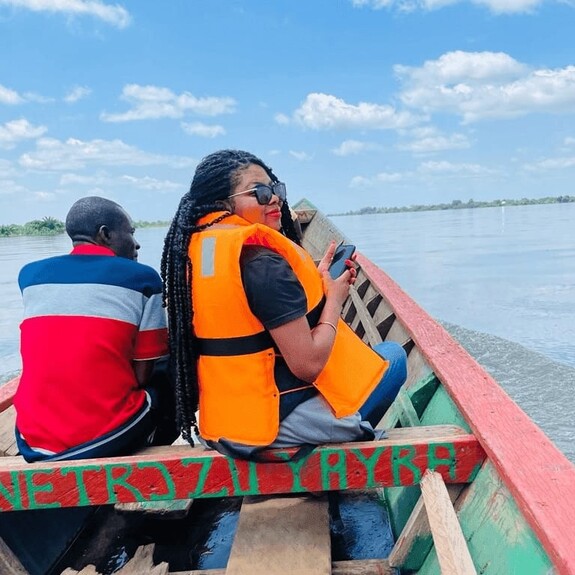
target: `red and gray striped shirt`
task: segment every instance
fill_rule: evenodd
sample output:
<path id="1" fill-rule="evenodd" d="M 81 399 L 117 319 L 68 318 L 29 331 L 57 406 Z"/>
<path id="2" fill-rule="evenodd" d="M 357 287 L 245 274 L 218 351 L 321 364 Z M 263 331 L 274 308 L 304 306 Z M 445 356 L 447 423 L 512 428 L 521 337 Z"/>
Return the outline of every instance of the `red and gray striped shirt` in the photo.
<path id="1" fill-rule="evenodd" d="M 17 427 L 31 447 L 58 452 L 96 438 L 113 430 L 124 423 L 143 406 L 145 392 L 138 387 L 133 368 L 133 361 L 151 360 L 167 355 L 167 337 L 166 318 L 161 299 L 162 285 L 161 278 L 153 268 L 115 255 L 109 248 L 92 245 L 82 245 L 74 248 L 70 254 L 33 262 L 23 267 L 18 278 L 24 304 L 24 318 L 21 325 L 22 376 L 14 402 L 17 412 Z"/>

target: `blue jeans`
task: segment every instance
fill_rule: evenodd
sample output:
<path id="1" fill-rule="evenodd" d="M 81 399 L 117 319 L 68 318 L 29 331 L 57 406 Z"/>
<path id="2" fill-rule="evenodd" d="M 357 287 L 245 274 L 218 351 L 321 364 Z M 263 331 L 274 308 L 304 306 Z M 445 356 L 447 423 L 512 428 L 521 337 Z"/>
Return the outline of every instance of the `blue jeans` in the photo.
<path id="1" fill-rule="evenodd" d="M 405 351 L 402 346 L 397 343 L 387 341 L 376 345 L 373 349 L 383 358 L 389 361 L 389 365 L 381 380 L 364 403 L 359 410 L 363 420 L 369 421 L 374 428 L 379 422 L 396 397 L 400 389 L 407 377 L 407 356 Z"/>

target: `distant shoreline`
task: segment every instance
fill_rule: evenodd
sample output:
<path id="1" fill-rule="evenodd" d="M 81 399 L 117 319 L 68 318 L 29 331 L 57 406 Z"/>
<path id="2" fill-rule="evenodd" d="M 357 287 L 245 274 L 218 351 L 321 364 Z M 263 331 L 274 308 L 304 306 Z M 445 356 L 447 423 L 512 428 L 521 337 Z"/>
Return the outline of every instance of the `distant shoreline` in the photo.
<path id="1" fill-rule="evenodd" d="M 459 200 L 455 200 L 447 204 L 417 205 L 398 207 L 364 207 L 359 210 L 329 214 L 329 216 L 338 216 L 394 213 L 445 210 L 513 206 L 565 203 L 575 203 L 575 196 L 563 195 L 563 196 L 532 199 L 523 198 L 519 200 L 509 199 L 500 199 L 489 201 L 476 201 L 471 199 L 466 202 Z"/>
<path id="2" fill-rule="evenodd" d="M 53 236 L 65 233 L 65 224 L 57 219 L 46 217 L 41 220 L 34 220 L 22 225 L 13 224 L 5 225 L 0 225 L 0 238 L 5 237 L 32 236 Z M 165 222 L 157 221 L 153 222 L 143 221 L 134 222 L 134 226 L 138 229 L 152 227 L 165 227 L 170 225 L 169 221 Z"/>
<path id="3" fill-rule="evenodd" d="M 364 207 L 359 210 L 328 214 L 329 217 L 356 215 L 379 214 L 444 210 L 513 206 L 567 203 L 575 203 L 575 196 L 564 195 L 564 196 L 529 199 L 524 198 L 519 200 L 507 199 L 499 199 L 486 202 L 471 199 L 466 202 L 455 200 L 448 204 L 417 205 L 398 207 Z M 45 236 L 58 235 L 65 232 L 65 224 L 57 219 L 45 216 L 42 220 L 34 220 L 22 225 L 12 224 L 0 225 L 0 237 L 29 236 Z M 170 225 L 170 221 L 138 221 L 133 223 L 136 228 L 161 227 L 166 227 Z"/>

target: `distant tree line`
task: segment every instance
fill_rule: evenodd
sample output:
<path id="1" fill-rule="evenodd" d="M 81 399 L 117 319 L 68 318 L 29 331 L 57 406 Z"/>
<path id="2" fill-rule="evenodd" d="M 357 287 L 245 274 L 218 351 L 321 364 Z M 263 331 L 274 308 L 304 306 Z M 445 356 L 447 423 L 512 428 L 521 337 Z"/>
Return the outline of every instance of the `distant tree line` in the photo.
<path id="1" fill-rule="evenodd" d="M 5 225 L 0 225 L 0 237 L 17 236 L 48 236 L 57 235 L 65 232 L 65 223 L 53 217 L 45 217 L 40 220 L 33 220 L 22 225 L 11 224 Z M 165 226 L 169 225 L 169 222 L 163 222 L 158 220 L 153 222 L 143 221 L 134 222 L 135 228 L 154 227 Z"/>
<path id="2" fill-rule="evenodd" d="M 563 195 L 562 196 L 533 199 L 524 198 L 520 199 L 500 199 L 489 201 L 477 201 L 470 199 L 466 202 L 459 200 L 454 200 L 450 203 L 446 203 L 429 205 L 415 205 L 399 207 L 365 207 L 355 211 L 351 211 L 330 215 L 357 215 L 387 213 L 412 212 L 438 210 L 464 209 L 506 206 L 531 205 L 562 203 L 570 203 L 575 202 L 575 196 Z"/>
<path id="3" fill-rule="evenodd" d="M 358 210 L 332 214 L 332 216 L 407 212 L 441 210 L 479 208 L 505 206 L 530 205 L 562 203 L 575 203 L 575 196 L 563 195 L 562 196 L 533 199 L 523 198 L 518 200 L 512 199 L 506 199 L 487 201 L 477 201 L 470 199 L 466 202 L 459 200 L 454 200 L 450 203 L 427 205 L 417 205 L 398 207 L 365 207 Z M 57 235 L 65 232 L 65 224 L 61 221 L 51 217 L 45 217 L 40 220 L 34 220 L 22 225 L 11 224 L 7 225 L 0 225 L 0 237 L 32 235 Z M 169 226 L 170 222 L 157 220 L 155 221 L 138 221 L 133 223 L 136 228 L 157 227 Z"/>
<path id="4" fill-rule="evenodd" d="M 51 217 L 45 217 L 40 220 L 33 220 L 23 225 L 10 224 L 8 225 L 0 225 L 0 237 L 23 235 L 56 235 L 65 232 L 65 226 L 63 222 Z"/>

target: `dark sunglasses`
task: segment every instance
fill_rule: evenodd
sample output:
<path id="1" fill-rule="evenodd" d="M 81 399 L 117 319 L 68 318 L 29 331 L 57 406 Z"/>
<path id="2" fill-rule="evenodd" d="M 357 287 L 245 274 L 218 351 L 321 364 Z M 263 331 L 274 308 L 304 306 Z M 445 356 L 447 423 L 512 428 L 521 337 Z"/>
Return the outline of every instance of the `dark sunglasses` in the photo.
<path id="1" fill-rule="evenodd" d="M 275 182 L 270 185 L 260 184 L 256 184 L 254 187 L 244 191 L 230 195 L 229 198 L 250 193 L 254 194 L 259 205 L 268 205 L 272 199 L 272 195 L 276 195 L 282 203 L 286 200 L 286 185 L 282 182 Z"/>

